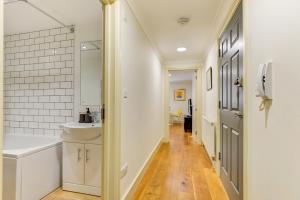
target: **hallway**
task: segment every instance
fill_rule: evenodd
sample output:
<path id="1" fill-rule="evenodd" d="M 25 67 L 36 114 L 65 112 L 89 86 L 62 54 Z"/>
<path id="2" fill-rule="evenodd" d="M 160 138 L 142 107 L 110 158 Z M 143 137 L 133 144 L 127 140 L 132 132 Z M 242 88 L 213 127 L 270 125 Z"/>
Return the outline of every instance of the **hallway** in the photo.
<path id="1" fill-rule="evenodd" d="M 170 144 L 162 144 L 158 152 L 155 156 L 146 173 L 139 185 L 134 196 L 134 200 L 146 200 L 150 199 L 165 200 L 212 200 L 229 200 L 218 177 L 215 173 L 207 155 L 203 147 L 195 143 L 195 142 L 189 133 L 184 133 L 182 125 L 175 125 L 170 127 Z"/>

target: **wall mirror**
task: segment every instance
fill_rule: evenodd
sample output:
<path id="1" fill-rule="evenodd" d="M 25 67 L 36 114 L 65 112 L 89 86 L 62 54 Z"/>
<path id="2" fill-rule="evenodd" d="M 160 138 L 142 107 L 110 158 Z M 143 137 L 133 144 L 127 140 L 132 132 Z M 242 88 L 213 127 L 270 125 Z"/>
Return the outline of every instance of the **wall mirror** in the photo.
<path id="1" fill-rule="evenodd" d="M 81 105 L 87 106 L 100 105 L 101 103 L 101 94 L 102 86 L 101 88 L 102 80 L 102 70 L 101 45 L 101 41 L 88 41 L 86 42 L 82 42 L 80 48 L 81 48 L 80 53 L 80 89 Z"/>

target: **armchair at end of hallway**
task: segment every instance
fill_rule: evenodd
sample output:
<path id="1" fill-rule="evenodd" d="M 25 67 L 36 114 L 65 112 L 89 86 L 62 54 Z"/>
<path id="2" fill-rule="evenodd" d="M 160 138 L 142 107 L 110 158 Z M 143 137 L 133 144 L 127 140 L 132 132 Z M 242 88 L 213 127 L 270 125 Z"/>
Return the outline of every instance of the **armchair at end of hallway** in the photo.
<path id="1" fill-rule="evenodd" d="M 184 122 L 183 121 L 183 112 L 181 108 L 180 108 L 175 112 L 169 112 L 169 124 L 180 123 Z"/>

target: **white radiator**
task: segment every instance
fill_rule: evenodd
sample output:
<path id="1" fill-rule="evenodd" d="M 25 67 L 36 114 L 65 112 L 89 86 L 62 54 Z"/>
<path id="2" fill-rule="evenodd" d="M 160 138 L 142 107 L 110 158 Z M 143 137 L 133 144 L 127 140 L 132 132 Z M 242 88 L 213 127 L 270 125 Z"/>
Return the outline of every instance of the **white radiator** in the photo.
<path id="1" fill-rule="evenodd" d="M 212 161 L 215 161 L 216 157 L 216 128 L 215 123 L 210 121 L 207 117 L 203 116 L 202 117 L 202 141 L 209 156 Z"/>

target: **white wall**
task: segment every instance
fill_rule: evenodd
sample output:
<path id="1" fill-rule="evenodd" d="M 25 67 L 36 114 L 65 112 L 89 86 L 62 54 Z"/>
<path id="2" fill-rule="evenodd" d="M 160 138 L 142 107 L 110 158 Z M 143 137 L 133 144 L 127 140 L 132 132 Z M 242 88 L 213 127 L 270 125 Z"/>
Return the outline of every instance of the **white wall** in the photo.
<path id="1" fill-rule="evenodd" d="M 5 36 L 5 74 L 5 102 L 4 106 L 5 112 L 5 133 L 17 134 L 54 135 L 58 136 L 61 131 L 59 126 L 65 122 L 77 120 L 79 111 L 85 111 L 86 106 L 80 106 L 80 43 L 84 41 L 93 41 L 101 39 L 100 22 L 91 24 L 79 25 L 75 27 L 75 33 L 70 33 L 69 29 L 61 28 L 9 35 Z M 98 105 L 90 106 L 92 110 L 100 111 L 100 101 Z"/>
<path id="2" fill-rule="evenodd" d="M 300 139 L 300 110 L 299 106 L 300 98 L 300 58 L 299 54 L 300 50 L 300 25 L 299 21 L 300 15 L 300 2 L 295 0 L 288 1 L 280 0 L 276 1 L 270 0 L 244 0 L 245 21 L 244 27 L 246 31 L 246 60 L 247 86 L 248 90 L 247 95 L 247 100 L 248 104 L 246 108 L 248 111 L 247 121 L 248 137 L 248 164 L 249 190 L 248 192 L 249 200 L 280 200 L 284 199 L 293 200 L 300 200 L 300 195 L 299 185 L 300 181 L 300 161 L 299 157 L 300 147 L 299 143 Z M 269 61 L 273 61 L 274 85 L 274 98 L 271 106 L 269 112 L 259 112 L 258 107 L 261 102 L 259 98 L 255 97 L 256 76 L 259 64 Z"/>
<path id="3" fill-rule="evenodd" d="M 191 99 L 192 97 L 192 80 L 188 81 L 182 81 L 170 82 L 169 101 L 170 112 L 176 113 L 179 109 L 181 109 L 183 113 L 183 115 L 187 115 L 189 114 L 188 103 L 188 99 Z M 178 89 L 186 89 L 186 100 L 184 101 L 175 101 L 174 98 L 174 91 Z"/>
<path id="4" fill-rule="evenodd" d="M 202 70 L 202 76 L 203 74 L 202 81 L 202 116 L 210 122 L 214 123 L 216 127 L 217 132 L 216 137 L 213 135 L 213 131 L 208 130 L 212 130 L 207 127 L 208 122 L 201 120 L 203 124 L 202 125 L 202 137 L 203 135 L 202 141 L 204 142 L 208 152 L 212 155 L 215 144 L 220 144 L 220 134 L 218 124 L 218 95 L 219 88 L 218 75 L 218 44 L 216 40 L 211 48 L 209 52 L 204 66 Z M 208 91 L 206 81 L 206 73 L 211 66 L 212 68 L 212 89 Z M 215 167 L 217 173 L 219 173 L 220 169 L 218 158 L 216 161 L 212 161 Z M 220 145 L 216 145 L 216 152 L 220 152 Z M 207 131 L 206 133 L 203 131 Z"/>
<path id="5" fill-rule="evenodd" d="M 57 136 L 60 134 L 60 125 L 68 121 L 73 121 L 73 102 L 74 88 L 73 83 L 74 77 L 74 33 L 70 33 L 70 30 L 65 28 L 55 28 L 57 29 L 44 30 L 5 36 L 5 59 L 4 76 L 5 80 L 4 87 L 4 111 L 5 133 L 14 134 L 23 134 Z"/>
<path id="6" fill-rule="evenodd" d="M 131 186 L 149 158 L 163 136 L 163 122 L 162 118 L 163 114 L 162 79 L 162 70 L 160 62 L 144 32 L 130 9 L 124 0 L 121 3 L 121 32 L 120 36 L 121 48 L 121 85 L 123 92 L 123 96 L 127 96 L 127 98 L 123 98 L 122 102 L 121 129 L 121 165 L 128 164 L 128 172 L 125 177 L 121 180 L 121 196 L 124 198 Z"/>
<path id="7" fill-rule="evenodd" d="M 219 89 L 218 82 L 218 44 L 219 43 L 215 42 L 210 50 L 208 55 L 204 66 L 202 70 L 203 77 L 202 82 L 202 87 L 203 97 L 202 102 L 203 104 L 202 109 L 203 115 L 207 118 L 212 122 L 217 122 L 218 108 L 218 87 Z M 206 75 L 207 70 L 211 67 L 212 67 L 212 89 L 208 91 L 207 92 Z"/>

